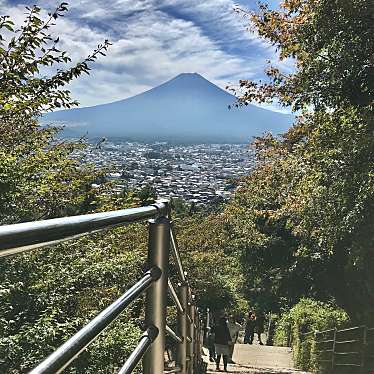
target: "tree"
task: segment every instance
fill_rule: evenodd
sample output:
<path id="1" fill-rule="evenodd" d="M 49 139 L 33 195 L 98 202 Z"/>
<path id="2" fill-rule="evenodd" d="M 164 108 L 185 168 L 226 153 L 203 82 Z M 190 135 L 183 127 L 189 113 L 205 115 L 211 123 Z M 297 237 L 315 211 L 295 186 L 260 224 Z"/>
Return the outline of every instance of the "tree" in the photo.
<path id="1" fill-rule="evenodd" d="M 144 206 L 148 205 L 152 203 L 156 200 L 157 196 L 157 193 L 156 188 L 149 184 L 147 184 L 141 188 L 136 194 L 140 202 L 140 205 Z"/>
<path id="2" fill-rule="evenodd" d="M 239 83 L 245 91 L 241 99 L 243 103 L 253 100 L 266 101 L 276 99 L 285 106 L 291 106 L 296 110 L 312 107 L 316 109 L 337 108 L 349 105 L 364 107 L 374 104 L 374 63 L 373 59 L 374 49 L 373 37 L 374 25 L 374 3 L 370 0 L 355 0 L 348 2 L 344 0 L 283 0 L 279 11 L 270 10 L 268 5 L 261 3 L 259 13 L 249 13 L 238 8 L 239 12 L 250 18 L 253 28 L 265 39 L 275 46 L 281 59 L 291 58 L 295 63 L 295 72 L 284 74 L 279 68 L 270 65 L 266 72 L 270 82 L 256 82 L 243 80 Z"/>
<path id="3" fill-rule="evenodd" d="M 0 222 L 16 222 L 57 216 L 74 211 L 87 204 L 87 199 L 91 194 L 91 183 L 98 175 L 91 167 L 82 167 L 78 159 L 73 157 L 74 152 L 84 147 L 84 141 L 76 142 L 57 141 L 55 137 L 59 129 L 55 127 L 39 127 L 38 119 L 44 111 L 74 106 L 78 103 L 71 99 L 69 91 L 62 87 L 84 73 L 89 73 L 89 63 L 94 61 L 98 55 L 104 55 L 110 42 L 106 41 L 84 60 L 64 69 L 71 60 L 65 51 L 57 49 L 59 38 L 52 37 L 49 31 L 56 20 L 67 11 L 66 3 L 61 3 L 45 20 L 41 16 L 41 8 L 36 6 L 28 8 L 28 13 L 22 26 L 18 29 L 8 16 L 0 16 L 0 139 Z M 58 64 L 60 68 L 56 71 L 52 69 Z"/>
<path id="4" fill-rule="evenodd" d="M 145 261 L 146 229 L 140 225 L 135 224 L 128 227 L 114 230 L 105 234 L 98 234 L 65 244 L 34 251 L 27 255 L 19 255 L 10 260 L 0 261 L 0 373 L 27 373 L 112 302 L 118 298 L 138 279 L 142 276 Z M 129 308 L 84 352 L 65 370 L 70 373 L 111 373 L 118 370 L 136 345 L 141 333 L 135 322 L 142 314 L 141 299 Z"/>
<path id="5" fill-rule="evenodd" d="M 53 127 L 40 127 L 38 120 L 43 111 L 64 107 L 68 108 L 77 104 L 63 87 L 72 80 L 89 71 L 89 63 L 94 61 L 98 55 L 104 54 L 109 44 L 107 40 L 83 61 L 69 67 L 70 59 L 67 54 L 56 49 L 59 39 L 48 34 L 55 21 L 67 11 L 66 4 L 62 3 L 44 20 L 40 7 L 29 8 L 24 24 L 18 29 L 8 16 L 0 17 L 0 204 L 0 223 L 11 223 L 128 206 L 132 203 L 131 198 L 100 193 L 90 185 L 101 177 L 104 172 L 94 170 L 91 166 L 82 164 L 75 153 L 85 147 L 84 141 L 74 142 L 58 140 L 55 136 L 60 129 Z M 83 239 L 77 242 L 0 260 L 0 357 L 0 371 L 10 373 L 27 372 L 82 326 L 94 315 L 119 296 L 141 274 L 144 261 L 144 231 L 139 226 L 117 231 L 108 236 Z M 136 342 L 139 331 L 134 324 L 134 317 L 138 317 L 141 312 L 139 306 L 135 306 L 99 339 L 73 366 L 70 372 L 105 372 L 114 365 L 118 367 Z M 137 247 L 130 240 L 136 236 Z M 123 239 L 124 234 L 129 240 L 125 245 Z M 57 63 L 59 70 L 53 71 Z"/>
<path id="6" fill-rule="evenodd" d="M 229 313 L 239 313 L 244 314 L 247 308 L 247 304 L 240 291 L 244 282 L 237 257 L 234 255 L 230 235 L 225 229 L 225 222 L 222 216 L 217 214 L 210 214 L 198 212 L 191 214 L 188 208 L 173 217 L 173 222 L 183 263 L 188 275 L 193 291 L 196 296 L 197 305 L 202 308 L 208 307 L 212 310 L 222 310 L 227 309 Z"/>
<path id="7" fill-rule="evenodd" d="M 254 144 L 257 151 L 258 169 L 247 179 L 228 212 L 231 228 L 239 238 L 238 246 L 242 248 L 244 267 L 254 268 L 253 261 L 257 261 L 259 270 L 250 279 L 262 286 L 270 272 L 276 276 L 265 288 L 272 294 L 275 285 L 281 289 L 275 293 L 278 300 L 284 296 L 291 305 L 296 298 L 303 295 L 322 298 L 334 297 L 339 305 L 347 311 L 353 321 L 370 323 L 374 304 L 374 279 L 369 269 L 373 268 L 374 216 L 374 147 L 373 84 L 374 74 L 373 47 L 373 1 L 357 0 L 348 3 L 343 0 L 284 0 L 279 11 L 270 10 L 265 4 L 260 6 L 259 13 L 247 14 L 258 33 L 277 48 L 281 58 L 292 58 L 295 62 L 295 70 L 289 74 L 282 73 L 279 68 L 269 67 L 267 71 L 269 80 L 265 82 L 240 81 L 242 92 L 241 105 L 253 99 L 260 102 L 277 100 L 281 104 L 302 112 L 292 128 L 281 137 L 267 136 L 257 139 Z M 242 216 L 234 217 L 233 213 L 241 212 Z M 297 290 L 293 298 L 288 293 Z"/>

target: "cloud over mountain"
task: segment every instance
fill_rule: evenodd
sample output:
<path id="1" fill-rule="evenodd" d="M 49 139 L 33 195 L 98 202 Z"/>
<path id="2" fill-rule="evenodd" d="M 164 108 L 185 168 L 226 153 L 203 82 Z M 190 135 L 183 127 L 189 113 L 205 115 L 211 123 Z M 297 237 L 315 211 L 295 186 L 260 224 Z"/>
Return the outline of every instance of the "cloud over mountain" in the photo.
<path id="1" fill-rule="evenodd" d="M 267 59 L 276 59 L 274 48 L 261 41 L 257 36 L 245 31 L 246 23 L 232 10 L 236 2 L 232 0 L 115 0 L 110 2 L 103 0 L 76 0 L 70 4 L 70 10 L 65 18 L 58 20 L 55 32 L 61 35 L 61 48 L 70 51 L 75 61 L 83 58 L 99 43 L 107 38 L 114 43 L 107 56 L 94 64 L 91 77 L 83 77 L 71 85 L 73 96 L 79 100 L 83 106 L 109 102 L 132 96 L 161 83 L 170 77 L 185 71 L 200 71 L 209 79 L 223 88 L 229 82 L 236 83 L 239 78 L 261 78 Z M 24 13 L 24 6 L 32 4 L 29 0 L 20 1 L 1 0 L 0 9 L 3 14 L 12 14 L 20 23 Z M 41 0 L 37 3 L 44 8 L 53 9 L 58 3 L 54 0 Z M 252 0 L 242 1 L 243 6 L 253 7 L 256 1 Z"/>

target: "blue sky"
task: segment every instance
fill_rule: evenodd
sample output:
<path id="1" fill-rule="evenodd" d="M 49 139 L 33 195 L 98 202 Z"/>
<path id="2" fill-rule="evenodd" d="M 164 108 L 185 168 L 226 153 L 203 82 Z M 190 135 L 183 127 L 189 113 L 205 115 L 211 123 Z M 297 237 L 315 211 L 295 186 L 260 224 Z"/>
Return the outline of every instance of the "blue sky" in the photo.
<path id="1" fill-rule="evenodd" d="M 82 78 L 72 84 L 70 88 L 74 97 L 78 99 L 83 106 L 109 102 L 132 96 L 155 86 L 183 72 L 197 72 L 223 88 L 229 84 L 235 85 L 239 79 L 261 79 L 268 58 L 277 64 L 277 58 L 274 48 L 246 30 L 247 22 L 232 10 L 236 4 L 248 9 L 256 9 L 257 0 L 111 0 L 75 0 L 69 2 L 69 11 L 66 17 L 59 20 L 53 32 L 61 35 L 60 47 L 69 51 L 75 61 L 89 54 L 96 45 L 108 38 L 113 44 L 109 51 L 108 56 L 100 58 L 99 62 L 94 64 L 91 76 Z M 18 1 L 0 0 L 0 13 L 11 15 L 18 22 L 22 22 L 25 5 L 35 3 L 48 10 L 54 9 L 58 2 L 51 0 Z M 284 62 L 283 67 L 286 71 L 292 68 L 290 62 Z M 279 1 L 269 1 L 271 6 L 277 6 Z"/>

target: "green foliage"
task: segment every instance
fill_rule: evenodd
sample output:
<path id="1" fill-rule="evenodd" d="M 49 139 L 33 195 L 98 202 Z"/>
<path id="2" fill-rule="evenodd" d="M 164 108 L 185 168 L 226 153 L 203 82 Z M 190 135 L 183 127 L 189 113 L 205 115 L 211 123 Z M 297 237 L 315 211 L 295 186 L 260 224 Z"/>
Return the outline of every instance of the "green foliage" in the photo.
<path id="1" fill-rule="evenodd" d="M 305 109 L 305 113 L 286 134 L 276 139 L 269 135 L 255 140 L 258 166 L 253 173 L 239 182 L 241 186 L 234 199 L 224 208 L 218 207 L 208 214 L 178 201 L 172 203 L 176 210 L 174 225 L 182 258 L 199 306 L 241 313 L 247 308 L 247 299 L 257 310 L 279 312 L 292 307 L 302 296 L 327 301 L 333 299 L 348 312 L 352 320 L 370 323 L 373 313 L 374 287 L 372 250 L 374 243 L 374 118 L 372 110 L 371 59 L 372 47 L 354 49 L 371 40 L 373 35 L 369 19 L 362 19 L 370 7 L 370 1 L 355 0 L 349 8 L 341 1 L 286 0 L 281 11 L 271 12 L 264 5 L 252 19 L 260 34 L 275 44 L 283 56 L 296 59 L 296 72 L 282 77 L 275 68 L 268 71 L 272 81 L 266 85 L 242 82 L 242 87 L 247 90 L 241 101 L 279 99 L 282 104 Z M 72 143 L 56 141 L 57 128 L 41 128 L 37 121 L 42 111 L 75 105 L 63 86 L 79 75 L 89 71 L 88 63 L 107 50 L 107 41 L 84 61 L 46 76 L 53 66 L 70 63 L 69 56 L 57 49 L 58 38 L 49 37 L 48 31 L 55 21 L 67 8 L 63 3 L 43 21 L 39 7 L 30 8 L 26 21 L 18 32 L 8 17 L 0 18 L 1 41 L 0 57 L 4 63 L 0 66 L 0 223 L 10 223 L 94 211 L 101 211 L 151 203 L 155 197 L 154 189 L 148 187 L 137 193 L 126 191 L 120 195 L 112 194 L 108 184 L 94 190 L 91 183 L 104 175 L 76 159 L 76 150 L 84 147 L 84 142 Z M 144 224 L 128 227 L 45 250 L 38 251 L 0 261 L 0 371 L 15 373 L 27 371 L 125 291 L 142 273 L 145 267 L 146 231 Z M 73 373 L 110 373 L 120 366 L 136 342 L 139 331 L 135 322 L 143 313 L 140 299 L 68 369 Z M 346 323 L 347 315 L 334 306 L 305 298 L 283 316 L 278 325 L 276 340 L 281 342 L 290 326 L 298 366 L 312 365 L 308 357 L 309 341 L 301 341 L 300 334 L 313 329 L 324 329 Z M 337 13 L 337 24 L 327 34 L 329 15 L 332 11 Z M 175 318 L 175 310 L 167 321 L 172 325 Z"/>
<path id="2" fill-rule="evenodd" d="M 144 226 L 135 224 L 130 227 L 115 230 L 110 233 L 88 237 L 73 242 L 48 249 L 43 249 L 27 254 L 4 260 L 0 264 L 2 284 L 1 288 L 0 327 L 1 334 L 0 345 L 1 356 L 0 367 L 2 372 L 25 372 L 34 366 L 102 310 L 126 291 L 143 273 L 146 249 L 146 232 Z M 142 303 L 140 299 L 127 309 L 123 317 L 98 340 L 87 352 L 74 362 L 74 372 L 96 372 L 109 373 L 105 367 L 111 365 L 120 365 L 128 355 L 139 334 L 139 330 L 133 328 L 135 321 L 142 314 Z M 117 335 L 120 330 L 124 331 Z"/>
<path id="3" fill-rule="evenodd" d="M 374 3 L 370 0 L 318 0 L 286 0 L 281 2 L 280 10 L 272 11 L 265 3 L 261 4 L 259 13 L 243 13 L 251 19 L 253 28 L 264 38 L 276 47 L 282 60 L 292 58 L 295 62 L 295 71 L 284 73 L 276 66 L 270 66 L 265 70 L 270 82 L 256 82 L 243 80 L 239 83 L 245 91 L 241 101 L 245 103 L 254 99 L 262 102 L 276 100 L 286 106 L 292 105 L 295 110 L 303 109 L 312 106 L 319 110 L 343 107 L 352 105 L 360 107 L 372 106 L 374 99 L 374 63 L 372 58 L 374 51 Z"/>
<path id="4" fill-rule="evenodd" d="M 279 69 L 270 67 L 268 71 L 269 83 L 242 81 L 242 104 L 251 100 L 266 101 L 278 100 L 281 104 L 302 112 L 291 129 L 280 137 L 268 135 L 256 139 L 253 145 L 257 152 L 257 168 L 251 175 L 241 181 L 241 188 L 226 211 L 229 230 L 233 233 L 241 262 L 249 284 L 244 288 L 247 295 L 266 308 L 277 311 L 293 305 L 302 296 L 325 300 L 333 299 L 347 312 L 355 323 L 372 323 L 374 294 L 374 280 L 371 270 L 374 264 L 371 256 L 374 240 L 374 145 L 373 140 L 374 122 L 373 103 L 372 18 L 373 2 L 368 0 L 344 1 L 285 0 L 276 12 L 262 4 L 258 13 L 249 15 L 254 29 L 278 48 L 281 58 L 293 57 L 296 69 L 288 74 L 281 73 Z M 363 48 L 368 42 L 372 46 Z M 334 13 L 334 23 L 330 20 Z"/>
<path id="5" fill-rule="evenodd" d="M 124 196 L 117 196 L 110 193 L 110 184 L 94 190 L 90 185 L 103 175 L 105 171 L 96 171 L 89 165 L 82 165 L 75 152 L 85 148 L 84 142 L 70 142 L 57 140 L 58 129 L 54 127 L 39 127 L 38 120 L 42 112 L 62 107 L 68 108 L 77 104 L 62 87 L 83 73 L 89 73 L 89 63 L 94 61 L 98 55 L 104 55 L 109 43 L 106 41 L 84 60 L 72 66 L 68 54 L 56 48 L 60 38 L 51 36 L 48 32 L 55 22 L 67 10 L 64 2 L 45 18 L 41 9 L 36 6 L 30 8 L 22 27 L 17 27 L 7 15 L 0 18 L 0 188 L 0 223 L 19 222 L 98 210 L 121 208 L 138 203 L 131 193 Z M 144 226 L 134 224 L 131 228 L 119 229 L 106 235 L 97 235 L 48 249 L 44 249 L 9 258 L 2 258 L 0 262 L 0 372 L 21 373 L 28 371 L 71 336 L 94 316 L 121 295 L 143 272 L 146 245 Z M 121 366 L 135 344 L 140 333 L 134 322 L 142 313 L 140 299 L 74 362 L 69 371 L 73 373 L 111 373 Z"/>
<path id="6" fill-rule="evenodd" d="M 0 370 L 12 373 L 27 372 L 70 336 L 117 298 L 139 278 L 146 267 L 147 229 L 144 224 L 134 224 L 127 227 L 81 239 L 48 249 L 43 249 L 0 261 L 0 270 L 2 285 L 0 296 L 0 333 L 0 357 L 7 357 L 0 362 Z M 221 247 L 228 240 L 217 233 L 224 233 L 220 226 L 222 222 L 216 217 L 194 215 L 188 219 L 176 217 L 175 226 L 183 263 L 189 277 L 199 307 L 209 307 L 213 310 L 226 308 L 231 312 L 243 313 L 247 307 L 246 303 L 240 296 L 238 289 L 242 280 L 236 258 L 231 256 L 228 247 L 224 252 Z M 143 318 L 143 301 L 139 300 L 126 310 L 122 317 L 112 326 L 70 366 L 68 372 L 75 373 L 111 373 L 122 364 L 136 343 L 140 333 L 135 321 Z M 168 324 L 174 327 L 176 314 L 173 306 L 168 311 Z M 175 269 L 171 269 L 172 279 L 176 277 Z"/>
<path id="7" fill-rule="evenodd" d="M 0 223 L 10 223 L 26 221 L 33 219 L 49 218 L 92 210 L 94 206 L 93 202 L 94 196 L 98 191 L 90 187 L 92 183 L 99 173 L 94 170 L 91 166 L 81 167 L 79 161 L 71 157 L 74 151 L 84 146 L 83 144 L 59 143 L 53 138 L 52 131 L 35 130 L 32 134 L 27 135 L 31 144 L 18 144 L 1 142 L 0 147 Z M 18 134 L 14 134 L 17 141 Z"/>
<path id="8" fill-rule="evenodd" d="M 62 107 L 68 108 L 77 104 L 63 87 L 81 74 L 90 72 L 88 64 L 104 53 L 109 45 L 107 41 L 83 61 L 71 66 L 68 54 L 56 48 L 60 38 L 51 36 L 48 31 L 66 10 L 64 2 L 44 19 L 42 10 L 36 6 L 29 9 L 24 24 L 19 28 L 6 16 L 0 18 L 0 79 L 0 223 L 13 223 L 97 211 L 103 211 L 150 204 L 156 197 L 154 189 L 148 186 L 137 192 L 125 191 L 121 194 L 113 194 L 109 183 L 101 183 L 101 188 L 91 188 L 93 183 L 104 180 L 105 171 L 97 171 L 91 165 L 81 163 L 76 151 L 84 149 L 86 143 L 57 140 L 58 129 L 54 127 L 39 127 L 38 120 L 42 112 Z M 147 229 L 144 224 L 134 224 L 127 227 L 89 236 L 50 248 L 45 248 L 9 258 L 1 258 L 0 266 L 0 372 L 23 373 L 30 370 L 123 293 L 141 276 L 146 268 Z M 195 208 L 176 201 L 175 229 L 180 239 L 182 258 L 190 277 L 198 305 L 215 309 L 228 307 L 232 310 L 243 310 L 246 302 L 237 294 L 241 278 L 236 259 L 230 256 L 227 239 L 221 235 L 222 223 L 217 216 L 194 215 L 185 223 L 186 216 L 194 212 Z M 122 365 L 136 344 L 140 333 L 137 321 L 143 317 L 143 300 L 139 299 L 65 370 L 70 373 L 113 373 Z M 168 322 L 172 327 L 175 322 L 175 309 L 169 308 Z"/>
<path id="9" fill-rule="evenodd" d="M 259 165 L 255 172 L 243 181 L 241 189 L 227 210 L 228 221 L 236 239 L 236 245 L 240 248 L 243 267 L 251 283 L 247 290 L 249 297 L 258 299 L 264 295 L 269 309 L 275 310 L 292 305 L 301 295 L 326 300 L 332 295 L 355 321 L 371 322 L 374 278 L 369 270 L 374 265 L 369 255 L 372 247 L 374 227 L 373 138 L 371 134 L 374 127 L 370 116 L 354 108 L 346 108 L 332 113 L 315 113 L 293 128 L 280 140 L 269 138 L 257 141 Z"/>
<path id="10" fill-rule="evenodd" d="M 187 211 L 185 216 L 177 216 L 174 220 L 175 230 L 181 252 L 181 256 L 193 289 L 196 296 L 197 302 L 200 307 L 208 307 L 212 310 L 227 309 L 233 312 L 244 313 L 247 308 L 247 303 L 244 299 L 240 291 L 244 282 L 241 271 L 240 265 L 230 246 L 231 240 L 225 228 L 225 223 L 222 216 L 215 214 L 207 215 L 200 213 L 190 215 Z"/>
<path id="11" fill-rule="evenodd" d="M 156 199 L 157 197 L 156 191 L 154 187 L 148 184 L 141 188 L 136 194 L 140 202 L 140 205 L 144 206 L 152 204 Z"/>
<path id="12" fill-rule="evenodd" d="M 134 324 L 133 320 L 126 320 L 126 315 L 122 315 L 119 320 L 115 321 L 109 329 L 104 331 L 103 336 L 89 348 L 84 358 L 80 358 L 81 367 L 80 368 L 76 362 L 74 365 L 68 372 L 75 373 L 88 373 L 92 374 L 99 373 L 111 374 L 119 371 L 119 370 L 125 362 L 127 358 L 134 349 L 138 343 L 139 338 L 142 333 L 138 325 Z M 135 374 L 141 374 L 141 365 L 138 365 L 136 369 L 132 372 Z M 86 362 L 82 361 L 85 357 Z"/>
<path id="13" fill-rule="evenodd" d="M 309 332 L 328 330 L 336 327 L 338 329 L 346 326 L 349 321 L 348 315 L 341 309 L 332 304 L 324 303 L 310 299 L 303 299 L 287 312 L 283 314 L 277 324 L 275 335 L 275 343 L 278 345 L 285 345 L 290 341 L 293 351 L 293 355 L 296 366 L 304 370 L 316 369 L 314 358 L 311 354 L 313 351 L 313 341 L 314 335 L 302 335 Z"/>
<path id="14" fill-rule="evenodd" d="M 172 212 L 174 217 L 186 217 L 193 213 L 194 213 L 193 208 L 194 208 L 193 204 L 189 204 L 185 202 L 182 198 L 171 198 L 170 200 L 170 204 Z"/>
<path id="15" fill-rule="evenodd" d="M 54 21 L 66 12 L 66 3 L 62 3 L 44 19 L 41 9 L 36 6 L 29 8 L 23 24 L 18 28 L 8 16 L 0 16 L 0 186 L 0 222 L 4 223 L 17 222 L 56 216 L 92 209 L 90 200 L 95 192 L 91 190 L 91 183 L 97 175 L 90 166 L 82 167 L 77 159 L 73 159 L 74 152 L 84 146 L 83 142 L 74 143 L 57 141 L 55 136 L 59 129 L 51 127 L 39 127 L 37 120 L 42 112 L 62 107 L 68 108 L 78 104 L 70 98 L 70 92 L 62 88 L 83 73 L 89 73 L 89 63 L 105 52 L 109 44 L 107 40 L 83 61 L 64 69 L 71 60 L 65 51 L 60 51 L 57 47 L 60 39 L 49 34 L 50 28 L 54 26 Z"/>

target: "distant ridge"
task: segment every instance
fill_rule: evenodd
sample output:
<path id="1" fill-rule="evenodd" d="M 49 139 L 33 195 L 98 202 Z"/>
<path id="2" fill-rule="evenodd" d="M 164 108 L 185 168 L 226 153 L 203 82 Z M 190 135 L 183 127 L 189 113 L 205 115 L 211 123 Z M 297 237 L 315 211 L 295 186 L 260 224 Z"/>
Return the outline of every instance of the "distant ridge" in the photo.
<path id="1" fill-rule="evenodd" d="M 229 109 L 229 105 L 235 104 L 236 98 L 196 73 L 183 73 L 170 80 L 145 92 L 130 98 L 110 103 L 90 107 L 65 110 L 47 114 L 42 118 L 42 123 L 65 124 L 65 136 L 81 136 L 86 134 L 91 138 L 99 137 L 120 138 L 143 141 L 216 142 L 248 142 L 252 137 L 268 131 L 277 134 L 287 131 L 293 120 L 293 116 L 271 111 L 251 105 L 238 109 Z"/>

